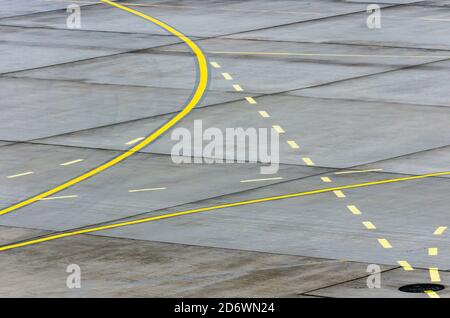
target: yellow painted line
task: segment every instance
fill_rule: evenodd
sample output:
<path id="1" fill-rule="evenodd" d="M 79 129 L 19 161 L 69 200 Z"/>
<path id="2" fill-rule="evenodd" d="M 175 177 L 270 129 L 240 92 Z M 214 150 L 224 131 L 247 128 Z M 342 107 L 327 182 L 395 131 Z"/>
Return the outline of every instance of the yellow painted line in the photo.
<path id="1" fill-rule="evenodd" d="M 66 195 L 68 196 L 63 196 L 47 197 L 39 199 L 40 201 L 53 200 L 65 199 L 76 198 L 79 196 L 77 195 Z"/>
<path id="2" fill-rule="evenodd" d="M 431 290 L 428 290 L 424 292 L 431 298 L 440 298 L 440 297 L 436 292 Z"/>
<path id="3" fill-rule="evenodd" d="M 8 176 L 6 177 L 10 179 L 19 177 L 33 174 L 34 172 L 29 171 L 31 172 L 26 172 L 13 175 Z"/>
<path id="4" fill-rule="evenodd" d="M 264 118 L 268 118 L 271 116 L 265 111 L 259 111 L 259 114 Z"/>
<path id="5" fill-rule="evenodd" d="M 352 213 L 355 215 L 359 215 L 363 214 L 361 212 L 356 206 L 352 205 L 348 205 L 347 207 L 350 211 Z"/>
<path id="6" fill-rule="evenodd" d="M 359 173 L 370 172 L 383 171 L 383 169 L 369 169 L 367 170 L 359 170 L 343 171 L 333 173 L 336 175 L 347 174 Z"/>
<path id="7" fill-rule="evenodd" d="M 330 183 L 333 181 L 328 177 L 321 177 L 321 180 L 326 183 Z"/>
<path id="8" fill-rule="evenodd" d="M 280 126 L 278 125 L 274 125 L 272 126 L 275 131 L 280 134 L 285 133 L 284 129 Z"/>
<path id="9" fill-rule="evenodd" d="M 383 238 L 382 239 L 378 239 L 379 244 L 383 247 L 383 248 L 388 249 L 392 248 L 392 246 L 388 240 Z"/>
<path id="10" fill-rule="evenodd" d="M 77 235 L 112 229 L 139 224 L 160 220 L 210 211 L 234 207 L 280 200 L 326 193 L 338 190 L 351 189 L 401 182 L 416 180 L 446 175 L 450 175 L 450 171 L 446 171 L 423 175 L 367 182 L 363 183 L 346 185 L 342 186 L 318 189 L 309 191 L 262 198 L 236 202 L 182 211 L 166 214 L 117 223 L 87 228 L 80 230 L 65 232 L 37 239 L 33 239 L 18 243 L 7 245 L 0 247 L 0 251 L 3 251 L 26 246 L 62 238 Z"/>
<path id="11" fill-rule="evenodd" d="M 144 137 L 138 137 L 138 138 L 131 140 L 125 143 L 127 145 L 132 145 L 138 143 L 138 142 L 143 140 L 146 138 Z"/>
<path id="12" fill-rule="evenodd" d="M 439 282 L 441 281 L 439 272 L 438 268 L 432 267 L 429 268 L 429 273 L 431 281 L 434 282 Z"/>
<path id="13" fill-rule="evenodd" d="M 428 248 L 428 255 L 430 256 L 434 256 L 438 255 L 438 248 L 434 248 L 436 247 L 432 248 Z"/>
<path id="14" fill-rule="evenodd" d="M 228 73 L 222 73 L 222 77 L 223 76 L 225 80 L 232 80 L 233 79 L 231 75 Z"/>
<path id="15" fill-rule="evenodd" d="M 372 222 L 368 221 L 363 221 L 362 223 L 367 229 L 371 230 L 375 230 L 376 228 L 376 227 Z"/>
<path id="16" fill-rule="evenodd" d="M 221 67 L 218 63 L 213 61 L 214 62 L 210 62 L 210 65 L 214 67 L 215 68 L 221 68 Z"/>
<path id="17" fill-rule="evenodd" d="M 313 160 L 307 157 L 305 157 L 303 158 L 302 159 L 306 165 L 311 166 L 312 166 L 316 164 L 312 161 Z"/>
<path id="18" fill-rule="evenodd" d="M 152 191 L 165 190 L 168 188 L 164 187 L 159 187 L 161 188 L 148 188 L 140 189 L 128 190 L 129 193 L 141 192 Z"/>
<path id="19" fill-rule="evenodd" d="M 347 196 L 340 190 L 335 190 L 337 191 L 333 191 L 335 195 L 339 198 L 344 198 Z"/>
<path id="20" fill-rule="evenodd" d="M 284 179 L 281 177 L 274 177 L 273 178 L 269 178 L 255 179 L 243 180 L 239 181 L 242 183 L 257 182 L 265 181 L 278 180 Z"/>
<path id="21" fill-rule="evenodd" d="M 299 149 L 299 145 L 294 141 L 292 140 L 291 140 L 287 141 L 287 142 L 292 149 Z"/>
<path id="22" fill-rule="evenodd" d="M 257 103 L 254 98 L 250 97 L 245 97 L 245 99 L 246 99 L 248 103 L 253 104 L 257 104 Z"/>
<path id="23" fill-rule="evenodd" d="M 7 208 L 0 210 L 0 215 L 8 213 L 33 203 L 43 198 L 50 196 L 68 188 L 89 178 L 96 175 L 126 159 L 147 146 L 171 128 L 187 115 L 191 112 L 191 111 L 201 100 L 207 88 L 208 78 L 208 67 L 206 58 L 202 51 L 193 41 L 177 30 L 157 19 L 109 0 L 100 0 L 105 3 L 138 16 L 155 24 L 177 37 L 186 43 L 192 51 L 197 60 L 198 74 L 198 78 L 195 90 L 186 105 L 184 109 L 173 117 L 161 127 L 137 144 L 113 159 L 87 172 L 56 187 L 13 205 Z"/>
<path id="24" fill-rule="evenodd" d="M 84 161 L 84 159 L 78 159 L 76 160 L 75 160 L 67 162 L 60 164 L 62 166 L 66 166 L 70 165 Z"/>
<path id="25" fill-rule="evenodd" d="M 439 227 L 435 230 L 434 235 L 441 235 L 446 231 L 447 227 L 448 226 L 441 226 Z"/>
<path id="26" fill-rule="evenodd" d="M 403 270 L 408 271 L 412 271 L 415 269 L 406 261 L 398 261 L 398 263 L 401 267 L 402 265 Z"/>
<path id="27" fill-rule="evenodd" d="M 235 90 L 239 92 L 243 91 L 242 87 L 238 84 L 234 84 L 232 85 Z"/>

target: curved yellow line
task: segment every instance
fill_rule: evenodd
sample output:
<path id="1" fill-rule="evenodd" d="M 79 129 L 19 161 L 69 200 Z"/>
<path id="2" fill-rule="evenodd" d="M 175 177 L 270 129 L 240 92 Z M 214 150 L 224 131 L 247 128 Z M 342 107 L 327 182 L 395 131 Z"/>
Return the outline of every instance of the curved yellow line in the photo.
<path id="1" fill-rule="evenodd" d="M 337 190 L 352 189 L 378 185 L 409 181 L 441 176 L 450 175 L 450 171 L 436 173 L 392 179 L 388 179 L 355 184 L 319 189 L 308 191 L 275 196 L 256 199 L 236 202 L 188 210 L 155 216 L 137 219 L 135 220 L 82 229 L 48 236 L 37 239 L 32 239 L 18 243 L 1 246 L 0 251 L 4 251 L 45 242 L 67 237 L 105 230 L 107 230 L 154 221 L 199 213 L 209 211 L 253 204 L 299 197 L 331 192 Z"/>
<path id="2" fill-rule="evenodd" d="M 206 91 L 208 79 L 208 67 L 206 58 L 200 48 L 191 40 L 183 34 L 165 23 L 157 19 L 119 4 L 106 0 L 100 0 L 103 2 L 110 5 L 138 16 L 151 22 L 166 30 L 179 38 L 187 44 L 196 56 L 198 64 L 199 74 L 199 78 L 195 92 L 188 103 L 185 108 L 156 131 L 139 143 L 122 154 L 84 174 L 68 181 L 54 188 L 37 195 L 13 205 L 7 208 L 0 210 L 0 215 L 3 215 L 28 205 L 66 189 L 91 177 L 115 165 L 131 156 L 148 145 L 172 127 L 188 114 L 200 101 Z"/>

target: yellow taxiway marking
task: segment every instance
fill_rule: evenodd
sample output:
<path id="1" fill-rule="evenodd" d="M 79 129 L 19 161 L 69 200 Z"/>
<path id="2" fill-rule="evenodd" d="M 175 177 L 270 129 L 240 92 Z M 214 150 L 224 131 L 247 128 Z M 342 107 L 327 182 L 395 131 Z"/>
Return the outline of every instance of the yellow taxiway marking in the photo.
<path id="1" fill-rule="evenodd" d="M 140 192 L 151 191 L 166 190 L 168 188 L 164 187 L 161 187 L 157 188 L 148 188 L 140 189 L 128 190 L 129 194 L 130 193 Z"/>
<path id="2" fill-rule="evenodd" d="M 337 191 L 333 191 L 335 195 L 339 198 L 344 198 L 347 196 L 340 190 L 335 190 Z"/>
<path id="3" fill-rule="evenodd" d="M 33 174 L 35 172 L 30 171 L 28 172 L 26 172 L 13 175 L 8 176 L 6 177 L 10 179 L 19 177 Z"/>
<path id="4" fill-rule="evenodd" d="M 431 298 L 440 298 L 440 297 L 436 292 L 431 290 L 428 290 L 424 292 Z"/>
<path id="5" fill-rule="evenodd" d="M 299 149 L 299 145 L 294 141 L 292 140 L 291 140 L 287 141 L 287 142 L 292 149 Z"/>
<path id="6" fill-rule="evenodd" d="M 398 261 L 398 264 L 404 269 L 402 270 L 408 271 L 412 271 L 415 269 L 406 261 Z"/>
<path id="7" fill-rule="evenodd" d="M 361 212 L 356 206 L 352 205 L 348 205 L 347 207 L 350 211 L 350 212 L 355 215 L 359 215 L 363 214 Z"/>
<path id="8" fill-rule="evenodd" d="M 257 103 L 253 97 L 245 97 L 245 99 L 246 99 L 248 103 L 253 104 L 257 104 Z"/>
<path id="9" fill-rule="evenodd" d="M 59 164 L 62 166 L 66 166 L 78 163 L 84 161 L 84 159 L 77 159 L 75 160 Z"/>
<path id="10" fill-rule="evenodd" d="M 223 76 L 225 80 L 232 80 L 233 79 L 231 75 L 228 73 L 224 73 L 226 72 L 222 73 L 222 77 Z"/>
<path id="11" fill-rule="evenodd" d="M 221 67 L 218 63 L 213 61 L 214 62 L 210 62 L 210 65 L 214 67 L 215 68 L 221 68 Z"/>
<path id="12" fill-rule="evenodd" d="M 362 223 L 367 229 L 371 230 L 375 230 L 376 228 L 376 227 L 372 222 L 368 221 L 363 221 Z"/>
<path id="13" fill-rule="evenodd" d="M 259 114 L 264 118 L 268 118 L 271 116 L 265 111 L 259 111 Z"/>
<path id="14" fill-rule="evenodd" d="M 434 282 L 439 282 L 441 281 L 438 268 L 432 267 L 429 268 L 429 273 L 431 281 Z"/>
<path id="15" fill-rule="evenodd" d="M 438 248 L 432 247 L 434 248 L 428 248 L 428 255 L 430 256 L 434 256 L 438 255 Z"/>
<path id="16" fill-rule="evenodd" d="M 333 181 L 328 177 L 321 177 L 321 180 L 326 183 L 330 183 Z"/>
<path id="17" fill-rule="evenodd" d="M 368 169 L 366 170 L 359 170 L 343 171 L 336 172 L 334 173 L 335 175 L 348 174 L 359 173 L 370 172 L 383 171 L 383 169 Z"/>
<path id="18" fill-rule="evenodd" d="M 128 12 L 153 23 L 180 39 L 189 46 L 197 60 L 198 74 L 198 80 L 194 92 L 187 103 L 185 107 L 162 126 L 148 136 L 143 140 L 118 156 L 107 162 L 85 173 L 62 184 L 4 209 L 0 210 L 0 215 L 8 213 L 33 203 L 41 199 L 57 193 L 96 175 L 126 159 L 147 146 L 171 128 L 187 115 L 188 115 L 195 106 L 199 103 L 207 89 L 208 77 L 209 78 L 207 61 L 205 56 L 199 47 L 190 39 L 183 34 L 172 27 L 157 19 L 145 14 L 109 0 L 101 0 L 103 3 L 108 4 L 117 8 Z"/>
<path id="19" fill-rule="evenodd" d="M 271 178 L 267 178 L 257 179 L 241 180 L 240 182 L 242 183 L 257 182 L 266 181 L 277 180 L 281 180 L 284 178 L 280 177 L 275 177 Z"/>
<path id="20" fill-rule="evenodd" d="M 234 84 L 232 85 L 235 90 L 236 91 L 240 92 L 243 91 L 242 87 L 238 84 Z"/>
<path id="21" fill-rule="evenodd" d="M 302 159 L 306 165 L 311 166 L 315 165 L 315 164 L 312 160 L 311 158 L 306 157 L 302 158 Z"/>
<path id="22" fill-rule="evenodd" d="M 446 175 L 450 175 L 450 171 L 429 174 L 399 178 L 374 181 L 356 184 L 352 184 L 335 187 L 325 188 L 308 191 L 275 196 L 236 202 L 182 211 L 166 214 L 138 219 L 130 221 L 109 224 L 107 225 L 90 227 L 80 230 L 70 231 L 52 235 L 36 239 L 32 239 L 18 243 L 1 246 L 0 251 L 4 251 L 49 241 L 62 238 L 67 237 L 123 227 L 160 220 L 210 211 L 234 207 L 273 201 L 300 197 L 332 192 L 337 190 L 352 189 L 401 182 L 416 180 Z"/>
<path id="23" fill-rule="evenodd" d="M 392 248 L 392 246 L 388 240 L 383 238 L 379 239 L 378 240 L 379 243 L 383 248 L 388 249 Z"/>
<path id="24" fill-rule="evenodd" d="M 285 133 L 284 129 L 280 126 L 278 125 L 274 125 L 272 126 L 275 131 L 280 134 Z"/>
<path id="25" fill-rule="evenodd" d="M 132 145 L 138 143 L 138 142 L 143 140 L 146 138 L 144 137 L 140 137 L 136 138 L 125 143 L 127 145 Z"/>
<path id="26" fill-rule="evenodd" d="M 79 196 L 77 195 L 68 195 L 66 196 L 61 196 L 47 197 L 39 199 L 39 201 L 53 200 L 66 199 L 72 198 L 76 198 Z"/>
<path id="27" fill-rule="evenodd" d="M 446 231 L 447 227 L 448 226 L 441 226 L 437 228 L 433 234 L 436 235 L 441 235 Z"/>

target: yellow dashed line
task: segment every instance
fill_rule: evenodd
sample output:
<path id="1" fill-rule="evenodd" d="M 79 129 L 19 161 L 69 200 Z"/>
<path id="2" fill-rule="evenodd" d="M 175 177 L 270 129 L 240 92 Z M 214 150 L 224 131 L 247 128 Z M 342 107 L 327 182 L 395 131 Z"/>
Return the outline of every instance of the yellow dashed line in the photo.
<path id="1" fill-rule="evenodd" d="M 328 177 L 321 177 L 321 180 L 326 183 L 329 183 L 333 181 Z"/>
<path id="2" fill-rule="evenodd" d="M 431 281 L 434 282 L 439 282 L 441 281 L 438 268 L 431 267 L 430 269 L 429 267 L 429 272 Z"/>
<path id="3" fill-rule="evenodd" d="M 264 118 L 268 118 L 271 116 L 265 111 L 259 111 L 259 114 Z"/>
<path id="4" fill-rule="evenodd" d="M 221 68 L 221 66 L 216 62 L 210 62 L 211 66 L 213 66 L 215 68 Z"/>
<path id="5" fill-rule="evenodd" d="M 235 85 L 232 85 L 235 90 L 236 91 L 240 92 L 243 91 L 243 90 L 241 86 L 237 84 L 233 84 Z"/>
<path id="6" fill-rule="evenodd" d="M 352 205 L 348 205 L 347 207 L 350 211 L 351 212 L 355 215 L 359 215 L 363 214 L 361 212 L 356 206 Z"/>
<path id="7" fill-rule="evenodd" d="M 376 229 L 376 227 L 372 222 L 368 221 L 365 221 L 361 223 L 367 228 L 367 229 L 372 230 Z"/>
<path id="8" fill-rule="evenodd" d="M 222 77 L 223 76 L 225 80 L 232 80 L 233 79 L 231 75 L 228 73 L 222 73 Z"/>
<path id="9" fill-rule="evenodd" d="M 338 190 L 337 191 L 333 191 L 334 194 L 339 198 L 345 198 L 346 196 L 342 191 Z"/>
<path id="10" fill-rule="evenodd" d="M 274 130 L 278 133 L 283 134 L 281 133 L 285 133 L 284 129 L 280 126 L 278 125 L 274 125 L 272 126 Z"/>
<path id="11" fill-rule="evenodd" d="M 434 291 L 428 290 L 424 292 L 431 298 L 440 298 L 440 296 Z"/>
<path id="12" fill-rule="evenodd" d="M 292 149 L 299 149 L 299 145 L 294 141 L 292 140 L 291 140 L 287 141 L 287 142 Z"/>
<path id="13" fill-rule="evenodd" d="M 379 244 L 383 247 L 383 248 L 388 249 L 392 248 L 392 246 L 387 239 L 381 238 L 383 239 L 378 239 Z"/>
<path id="14" fill-rule="evenodd" d="M 66 166 L 81 162 L 85 159 L 78 159 L 76 160 L 75 160 L 67 162 L 60 164 L 62 166 Z"/>
<path id="15" fill-rule="evenodd" d="M 434 235 L 441 235 L 446 231 L 447 227 L 448 226 L 443 226 L 439 227 L 435 230 Z"/>
<path id="16" fill-rule="evenodd" d="M 138 143 L 138 142 L 143 140 L 146 138 L 144 137 L 138 137 L 138 138 L 131 140 L 125 143 L 127 145 L 132 145 Z"/>
<path id="17" fill-rule="evenodd" d="M 14 175 L 13 175 L 8 176 L 6 177 L 10 179 L 19 177 L 29 175 L 35 173 L 33 172 L 29 171 L 31 172 L 26 172 Z"/>
<path id="18" fill-rule="evenodd" d="M 303 158 L 302 159 L 306 165 L 311 166 L 315 165 L 313 161 L 311 161 L 313 160 L 307 157 L 305 157 Z"/>
<path id="19" fill-rule="evenodd" d="M 438 255 L 438 248 L 428 248 L 428 255 L 430 256 L 434 256 Z"/>
<path id="20" fill-rule="evenodd" d="M 408 271 L 412 271 L 415 269 L 406 261 L 398 261 L 398 263 L 401 267 L 402 265 L 403 270 Z"/>
<path id="21" fill-rule="evenodd" d="M 245 99 L 246 99 L 248 103 L 253 104 L 257 104 L 257 103 L 254 98 L 250 97 L 245 97 Z"/>

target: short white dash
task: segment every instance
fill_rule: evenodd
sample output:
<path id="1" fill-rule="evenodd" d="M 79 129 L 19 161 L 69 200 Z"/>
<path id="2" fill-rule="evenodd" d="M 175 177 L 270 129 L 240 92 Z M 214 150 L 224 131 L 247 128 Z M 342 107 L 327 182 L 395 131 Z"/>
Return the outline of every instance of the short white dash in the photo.
<path id="1" fill-rule="evenodd" d="M 60 164 L 62 166 L 66 166 L 81 162 L 85 159 L 78 159 L 76 160 L 75 160 L 67 162 Z"/>
<path id="2" fill-rule="evenodd" d="M 269 178 L 257 179 L 243 180 L 239 181 L 242 183 L 255 182 L 265 181 L 278 180 L 284 179 L 281 177 L 275 177 L 273 178 Z"/>
<path id="3" fill-rule="evenodd" d="M 54 200 L 63 199 L 76 198 L 79 196 L 77 195 L 69 195 L 67 196 L 63 196 L 49 197 L 38 199 L 41 201 Z"/>
<path id="4" fill-rule="evenodd" d="M 126 145 L 132 145 L 136 143 L 145 139 L 145 137 L 139 137 L 137 138 L 127 142 Z"/>
<path id="5" fill-rule="evenodd" d="M 366 170 L 359 170 L 343 171 L 335 172 L 334 174 L 338 175 L 343 174 L 348 174 L 359 173 L 370 172 L 383 171 L 383 169 L 370 169 Z"/>
<path id="6" fill-rule="evenodd" d="M 8 179 L 9 177 L 9 179 L 28 175 L 35 173 L 33 172 L 29 171 L 31 172 L 26 172 L 13 175 L 7 176 Z"/>
<path id="7" fill-rule="evenodd" d="M 128 190 L 129 193 L 139 192 L 152 191 L 165 190 L 168 188 L 164 187 L 159 187 L 161 188 L 148 188 L 140 189 Z"/>

